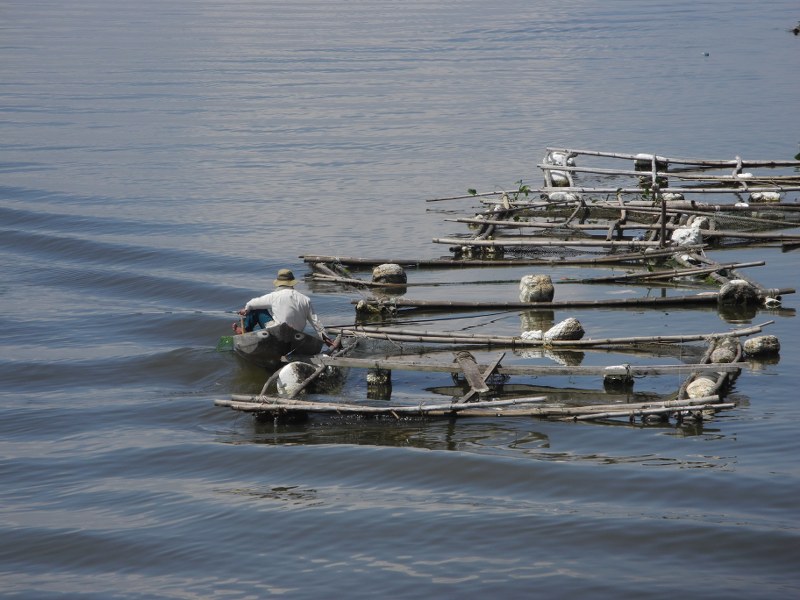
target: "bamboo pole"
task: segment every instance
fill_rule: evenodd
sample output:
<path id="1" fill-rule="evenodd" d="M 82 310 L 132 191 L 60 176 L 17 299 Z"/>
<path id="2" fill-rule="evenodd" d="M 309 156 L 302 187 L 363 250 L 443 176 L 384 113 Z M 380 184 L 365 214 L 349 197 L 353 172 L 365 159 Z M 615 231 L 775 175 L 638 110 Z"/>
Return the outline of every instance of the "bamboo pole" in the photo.
<path id="1" fill-rule="evenodd" d="M 558 416 L 571 416 L 595 413 L 600 413 L 624 409 L 631 410 L 646 410 L 652 408 L 665 408 L 674 409 L 689 406 L 712 404 L 716 404 L 720 402 L 720 398 L 717 394 L 693 399 L 677 400 L 655 400 L 636 403 L 614 404 L 602 404 L 584 405 L 569 407 L 546 407 L 551 414 Z"/>
<path id="2" fill-rule="evenodd" d="M 759 333 L 765 326 L 775 323 L 771 320 L 763 323 L 745 328 L 735 329 L 728 331 L 703 334 L 672 335 L 668 336 L 646 337 L 605 338 L 598 340 L 548 340 L 547 344 L 556 344 L 560 343 L 593 345 L 598 342 L 607 343 L 618 343 L 652 341 L 666 342 L 670 341 L 683 342 L 689 340 L 703 340 L 723 338 L 731 336 L 740 337 Z M 344 331 L 359 333 L 390 333 L 405 334 L 423 337 L 428 336 L 440 337 L 447 334 L 440 332 L 432 332 L 425 330 L 413 330 L 391 327 L 360 325 L 352 328 L 343 328 Z M 462 340 L 470 340 L 487 341 L 497 339 L 522 339 L 516 338 L 470 334 L 450 334 L 451 338 Z M 527 341 L 542 342 L 542 340 L 525 340 Z"/>
<path id="3" fill-rule="evenodd" d="M 524 258 L 487 260 L 442 258 L 427 259 L 379 258 L 368 258 L 314 255 L 303 255 L 299 257 L 307 263 L 314 262 L 332 262 L 354 267 L 373 267 L 380 264 L 393 263 L 406 267 L 417 268 L 465 268 L 511 266 L 527 266 L 568 265 L 573 266 L 599 264 L 609 264 L 665 257 L 675 253 L 676 249 L 666 249 L 647 248 L 626 253 L 612 254 L 602 256 L 581 258 L 529 259 Z"/>
<path id="4" fill-rule="evenodd" d="M 662 193 L 724 194 L 729 194 L 735 191 L 760 192 L 788 192 L 800 190 L 800 184 L 796 185 L 775 184 L 771 185 L 745 185 L 741 187 L 721 186 L 717 184 L 710 187 L 690 186 L 669 186 L 661 188 Z M 529 188 L 529 194 L 548 194 L 559 192 L 582 194 L 612 194 L 619 193 L 629 195 L 641 195 L 646 191 L 639 187 L 611 187 L 577 186 L 573 185 L 568 187 L 543 186 Z M 427 203 L 475 198 L 480 202 L 488 203 L 487 198 L 494 196 L 509 195 L 515 194 L 518 190 L 496 190 L 490 192 L 426 199 Z M 527 201 L 510 199 L 511 207 L 519 206 Z M 739 178 L 735 183 L 747 184 L 749 179 Z M 668 171 L 667 175 L 674 177 L 677 173 Z M 541 203 L 531 203 L 530 206 L 537 206 Z M 647 172 L 637 172 L 640 177 Z"/>
<path id="5" fill-rule="evenodd" d="M 353 328 L 329 328 L 334 331 L 338 330 L 343 335 L 351 335 L 357 337 L 368 337 L 393 341 L 406 341 L 436 343 L 470 344 L 554 348 L 584 348 L 588 347 L 662 343 L 684 343 L 694 341 L 706 341 L 730 336 L 741 337 L 758 333 L 767 325 L 774 323 L 774 321 L 768 321 L 763 324 L 722 333 L 657 336 L 635 336 L 616 338 L 569 340 L 538 340 L 504 336 L 487 336 L 456 334 L 441 332 L 420 331 L 379 327 L 360 326 Z"/>
<path id="6" fill-rule="evenodd" d="M 741 370 L 741 365 L 736 366 L 725 363 L 698 364 L 660 365 L 629 365 L 592 366 L 530 365 L 500 365 L 495 369 L 499 375 L 534 376 L 630 376 L 635 377 L 653 375 L 679 375 L 697 371 L 701 372 L 710 371 L 714 372 L 721 371 L 735 372 Z M 327 357 L 324 354 L 311 359 L 314 364 L 347 368 L 398 370 L 425 372 L 460 373 L 460 367 L 455 364 L 435 364 L 419 361 L 405 361 L 388 358 L 373 359 Z M 491 365 L 478 364 L 478 368 L 485 373 Z"/>
<path id="7" fill-rule="evenodd" d="M 458 301 L 436 300 L 417 300 L 405 298 L 393 298 L 387 301 L 373 298 L 351 300 L 351 304 L 364 303 L 368 306 L 385 306 L 393 309 L 421 309 L 430 311 L 439 310 L 522 310 L 549 309 L 584 309 L 614 307 L 640 307 L 659 308 L 668 306 L 706 305 L 718 303 L 719 292 L 703 292 L 698 294 L 690 295 L 635 298 L 622 298 L 591 300 L 572 300 L 544 302 L 494 301 Z M 769 291 L 771 297 L 795 293 L 795 288 L 778 288 Z"/>
<path id="8" fill-rule="evenodd" d="M 710 194 L 729 195 L 736 192 L 777 192 L 782 193 L 800 190 L 800 185 L 765 185 L 733 187 L 720 184 L 715 184 L 709 187 L 687 185 L 683 186 L 666 186 L 661 188 L 661 193 L 702 194 Z M 544 186 L 530 189 L 531 194 L 547 195 L 558 192 L 581 194 L 606 194 L 642 195 L 647 191 L 641 187 L 627 187 L 623 186 L 611 187 L 587 186 L 574 186 L 568 187 L 556 187 Z M 524 207 L 529 201 L 516 199 L 510 201 L 511 207 Z M 794 205 L 787 203 L 770 203 L 770 206 L 781 205 L 790 207 Z M 479 198 L 480 203 L 492 203 L 484 198 Z M 740 183 L 745 184 L 747 179 L 740 179 Z M 639 172 L 640 176 L 647 175 L 647 172 Z M 793 206 L 800 208 L 797 204 Z"/>
<path id="9" fill-rule="evenodd" d="M 312 280 L 321 282 L 343 284 L 358 287 L 383 288 L 395 288 L 402 289 L 411 286 L 422 286 L 441 285 L 435 283 L 431 284 L 425 283 L 396 283 L 367 281 L 355 278 L 351 278 L 334 275 L 316 273 L 312 275 Z"/>
<path id="10" fill-rule="evenodd" d="M 713 265 L 706 267 L 695 267 L 680 269 L 670 269 L 654 271 L 646 271 L 638 273 L 631 273 L 578 279 L 568 278 L 559 280 L 559 283 L 578 283 L 582 284 L 620 282 L 635 280 L 639 280 L 660 279 L 701 275 L 736 268 L 743 268 L 761 266 L 765 265 L 766 261 L 753 261 L 742 263 L 729 263 Z"/>
<path id="11" fill-rule="evenodd" d="M 686 214 L 693 214 L 707 216 L 716 216 L 721 213 L 754 212 L 761 210 L 775 210 L 787 212 L 795 212 L 800 211 L 800 204 L 794 203 L 755 203 L 747 206 L 732 204 L 717 204 L 698 202 L 691 200 L 675 200 L 667 202 L 667 211 L 671 213 Z M 660 212 L 660 207 L 655 206 L 651 201 L 644 201 L 630 200 L 625 202 L 625 207 L 629 210 L 636 212 Z M 751 219 L 759 223 L 772 224 L 787 224 L 785 221 L 755 217 L 739 216 L 740 219 Z M 591 203 L 592 207 L 613 209 L 618 207 L 604 199 Z"/>
<path id="12" fill-rule="evenodd" d="M 520 190 L 495 190 L 495 191 L 461 195 L 426 199 L 428 203 L 463 199 L 476 198 L 499 195 L 516 193 Z"/>
<path id="13" fill-rule="evenodd" d="M 698 229 L 699 233 L 705 236 L 717 238 L 728 237 L 756 240 L 800 242 L 800 234 L 787 234 L 767 232 L 756 232 L 737 230 L 707 229 Z M 604 225 L 585 224 L 573 225 L 566 223 L 547 223 L 504 221 L 491 221 L 492 225 L 519 229 L 527 227 L 549 229 L 600 230 L 608 227 Z M 667 230 L 673 231 L 680 228 L 680 225 L 665 223 L 654 225 L 641 223 L 643 224 L 614 225 L 619 229 L 626 230 L 659 230 L 663 232 Z M 560 242 L 533 242 L 529 245 L 587 245 L 591 240 L 565 240 Z M 516 246 L 518 238 L 514 238 L 499 236 L 494 239 L 496 245 L 509 245 L 503 240 L 512 240 Z M 451 221 L 469 223 L 480 219 L 458 218 L 460 219 L 445 219 Z M 800 224 L 782 223 L 785 228 L 797 228 Z M 610 243 L 628 243 L 622 240 Z M 526 238 L 521 236 L 522 240 L 535 238 Z M 605 242 L 609 241 L 607 236 Z M 636 212 L 635 208 L 632 212 Z M 602 245 L 598 243 L 594 245 Z"/>
<path id="14" fill-rule="evenodd" d="M 664 279 L 706 274 L 711 272 L 736 268 L 745 268 L 766 265 L 765 261 L 755 261 L 743 263 L 724 263 L 717 266 L 699 267 L 693 267 L 682 269 L 671 269 L 655 271 L 643 271 L 639 273 L 630 273 L 588 278 L 561 278 L 557 283 L 581 284 L 615 282 L 645 279 Z M 318 273 L 313 273 L 311 280 L 326 283 L 334 283 L 359 287 L 404 289 L 410 287 L 431 287 L 477 285 L 491 285 L 514 284 L 518 283 L 518 279 L 460 281 L 447 282 L 443 281 L 425 282 L 387 283 L 375 282 L 337 276 L 330 276 Z"/>
<path id="15" fill-rule="evenodd" d="M 724 215 L 729 212 L 752 212 L 759 210 L 753 207 L 735 206 L 726 207 L 716 204 L 709 204 L 699 205 L 694 203 L 670 202 L 665 211 L 671 215 L 692 215 L 704 217 L 718 218 L 720 214 Z M 783 221 L 776 219 L 766 219 L 762 217 L 753 217 L 745 215 L 734 215 L 736 220 L 763 227 L 774 226 L 774 228 L 789 229 L 800 226 L 797 221 Z M 629 203 L 625 207 L 633 214 L 657 215 L 661 212 L 660 207 L 637 205 Z M 598 208 L 611 209 L 615 207 L 604 202 L 591 205 Z M 770 206 L 764 203 L 764 207 Z M 800 209 L 800 203 L 796 208 Z"/>
<path id="16" fill-rule="evenodd" d="M 722 159 L 714 160 L 691 158 L 677 158 L 665 157 L 658 155 L 652 155 L 660 162 L 666 162 L 672 164 L 694 165 L 724 167 L 735 167 L 739 165 L 750 168 L 753 167 L 800 167 L 800 161 L 795 160 L 787 161 L 761 160 Z M 546 152 L 561 152 L 569 154 L 602 157 L 617 158 L 631 160 L 642 160 L 642 154 L 628 154 L 622 153 L 547 147 Z"/>
<path id="17" fill-rule="evenodd" d="M 754 175 L 747 177 L 739 175 L 711 175 L 695 174 L 654 170 L 650 172 L 646 171 L 592 167 L 568 166 L 541 164 L 536 166 L 546 172 L 554 170 L 570 173 L 589 173 L 599 175 L 606 175 L 627 176 L 640 178 L 646 175 L 651 175 L 651 181 L 657 178 L 669 178 L 690 181 L 733 182 L 748 184 L 753 183 L 783 181 L 800 183 L 800 175 L 780 175 L 762 176 Z"/>
<path id="18" fill-rule="evenodd" d="M 305 412 L 325 412 L 367 414 L 418 414 L 423 415 L 434 412 L 455 413 L 482 408 L 495 408 L 541 402 L 547 399 L 543 397 L 470 402 L 459 403 L 455 401 L 445 404 L 394 405 L 388 406 L 374 406 L 349 403 L 323 402 L 289 400 L 276 396 L 255 396 L 250 399 L 241 399 L 237 401 L 234 397 L 231 401 L 219 400 L 215 401 L 215 405 L 228 407 L 247 412 L 258 412 L 299 410 Z"/>
<path id="19" fill-rule="evenodd" d="M 607 229 L 609 223 L 586 223 L 570 224 L 568 219 L 562 222 L 508 221 L 497 219 L 488 220 L 466 217 L 451 219 L 443 219 L 453 223 L 485 223 L 510 229 L 524 229 L 528 227 L 539 229 L 568 229 L 576 231 L 591 231 Z M 791 234 L 750 231 L 743 231 L 735 229 L 699 229 L 702 235 L 713 237 L 735 237 L 745 239 L 755 239 L 800 241 L 800 234 Z M 611 225 L 616 229 L 623 230 L 650 230 L 654 231 L 667 229 L 673 231 L 683 226 L 669 223 L 664 224 L 660 222 L 655 224 L 638 222 L 623 224 L 615 223 Z M 784 221 L 772 221 L 773 225 L 779 223 L 784 228 L 789 229 L 800 227 L 800 223 L 788 223 Z M 656 214 L 655 210 L 651 212 L 628 208 L 632 213 L 641 212 L 648 214 Z M 714 214 L 698 211 L 691 211 L 698 215 L 714 217 Z M 500 236 L 495 239 L 499 245 L 505 239 L 514 239 Z M 670 214 L 688 214 L 684 211 L 666 211 Z M 567 240 L 562 245 L 569 245 L 575 243 Z M 768 224 L 761 221 L 756 221 L 755 224 Z"/>
<path id="20" fill-rule="evenodd" d="M 674 406 L 662 406 L 650 408 L 630 408 L 626 405 L 618 406 L 616 410 L 609 410 L 605 412 L 584 412 L 587 406 L 565 409 L 553 407 L 506 408 L 545 400 L 526 398 L 500 401 L 455 403 L 434 405 L 402 406 L 398 405 L 384 406 L 371 406 L 348 403 L 318 402 L 243 402 L 217 400 L 214 405 L 244 412 L 259 413 L 282 412 L 327 413 L 390 416 L 405 415 L 435 416 L 528 416 L 565 418 L 577 421 L 687 411 L 715 411 L 734 407 L 735 403 L 696 403 L 682 402 Z"/>
<path id="21" fill-rule="evenodd" d="M 603 413 L 593 413 L 573 416 L 573 420 L 578 421 L 594 420 L 625 417 L 630 418 L 637 416 L 643 416 L 693 410 L 696 411 L 705 411 L 712 410 L 716 412 L 723 409 L 733 408 L 735 403 L 725 403 L 723 404 L 687 405 L 683 406 L 646 409 L 637 409 L 629 410 L 611 411 Z"/>
<path id="22" fill-rule="evenodd" d="M 612 241 L 604 240 L 545 240 L 533 237 L 523 238 L 513 238 L 503 237 L 495 240 L 480 240 L 473 238 L 434 238 L 431 242 L 439 244 L 447 244 L 452 246 L 493 247 L 566 247 L 617 248 L 638 249 L 659 247 L 659 243 L 633 240 Z"/>
<path id="23" fill-rule="evenodd" d="M 746 176 L 738 174 L 726 175 L 704 175 L 700 174 L 678 173 L 673 172 L 668 174 L 669 177 L 686 181 L 734 182 L 747 185 L 751 183 L 759 184 L 781 182 L 785 181 L 792 183 L 796 183 L 800 182 L 800 176 L 796 175 L 756 175 Z"/>
<path id="24" fill-rule="evenodd" d="M 377 306 L 384 305 L 393 308 L 409 308 L 431 310 L 524 310 L 547 309 L 582 309 L 616 307 L 655 307 L 687 305 L 700 305 L 717 304 L 719 292 L 705 292 L 700 294 L 675 296 L 663 296 L 647 298 L 607 298 L 595 300 L 569 300 L 546 302 L 494 301 L 417 300 L 406 298 L 395 298 L 385 301 L 373 298 L 367 299 L 351 299 L 352 304 L 366 303 L 371 306 Z M 786 294 L 793 290 L 785 290 Z"/>
<path id="25" fill-rule="evenodd" d="M 525 416 L 549 418 L 554 417 L 575 419 L 583 415 L 600 415 L 611 412 L 617 412 L 626 417 L 631 411 L 642 410 L 682 411 L 687 410 L 709 410 L 715 407 L 729 408 L 734 404 L 719 404 L 719 396 L 712 396 L 688 400 L 638 403 L 621 405 L 593 405 L 573 407 L 538 407 L 516 408 L 515 405 L 541 402 L 545 397 L 524 398 L 502 401 L 489 401 L 489 407 L 483 403 L 475 402 L 459 404 L 452 403 L 440 405 L 394 406 L 367 406 L 349 403 L 348 404 L 291 400 L 287 400 L 277 397 L 269 397 L 270 401 L 265 402 L 263 397 L 233 395 L 231 400 L 216 400 L 215 405 L 234 409 L 238 411 L 255 413 L 274 412 L 316 412 L 327 413 L 396 416 L 400 414 L 428 416 L 515 417 Z"/>
<path id="26" fill-rule="evenodd" d="M 311 280 L 326 283 L 339 283 L 359 287 L 382 288 L 392 288 L 403 289 L 409 287 L 438 287 L 453 286 L 476 285 L 489 285 L 518 284 L 520 279 L 494 279 L 463 281 L 464 280 L 454 281 L 409 282 L 403 283 L 375 282 L 352 278 L 334 277 L 316 273 L 311 276 Z"/>

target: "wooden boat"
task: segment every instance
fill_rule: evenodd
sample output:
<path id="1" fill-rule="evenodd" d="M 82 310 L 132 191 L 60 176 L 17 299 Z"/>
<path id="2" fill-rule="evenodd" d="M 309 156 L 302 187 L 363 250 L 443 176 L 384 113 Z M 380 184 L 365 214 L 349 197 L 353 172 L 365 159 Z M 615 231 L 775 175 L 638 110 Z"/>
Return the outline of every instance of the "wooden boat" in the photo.
<path id="1" fill-rule="evenodd" d="M 302 360 L 317 354 L 322 350 L 323 343 L 318 337 L 302 332 L 298 332 L 283 322 L 263 329 L 232 336 L 232 349 L 235 354 L 248 362 L 267 369 L 273 370 L 285 363 L 287 358 L 291 360 Z"/>

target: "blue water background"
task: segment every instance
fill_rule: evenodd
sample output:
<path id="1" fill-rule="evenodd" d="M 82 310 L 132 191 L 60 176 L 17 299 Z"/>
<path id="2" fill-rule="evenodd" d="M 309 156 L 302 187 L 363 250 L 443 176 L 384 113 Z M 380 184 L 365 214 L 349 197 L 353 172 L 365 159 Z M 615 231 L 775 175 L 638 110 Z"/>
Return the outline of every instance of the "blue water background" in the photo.
<path id="1" fill-rule="evenodd" d="M 748 364 L 730 394 L 738 406 L 695 428 L 609 426 L 521 419 L 394 423 L 325 419 L 292 425 L 262 423 L 214 405 L 215 399 L 259 391 L 264 375 L 214 348 L 232 320 L 230 312 L 269 288 L 277 268 L 307 273 L 301 254 L 432 258 L 448 252 L 430 240 L 463 231 L 440 211 L 470 212 L 466 204 L 427 205 L 425 199 L 541 181 L 536 166 L 548 146 L 714 158 L 790 159 L 799 151 L 800 38 L 790 32 L 800 18 L 797 2 L 699 1 L 447 1 L 443 2 L 192 0 L 6 0 L 0 7 L 0 585 L 2 598 L 487 598 L 795 598 L 800 594 L 798 344 L 795 295 L 784 297 L 785 311 L 761 312 L 747 324 L 770 322 L 783 347 L 778 362 Z M 591 336 L 720 331 L 736 325 L 708 310 L 576 311 Z M 797 287 L 798 253 L 764 248 L 717 253 L 724 260 L 766 260 L 749 275 L 768 287 Z M 354 293 L 302 286 L 328 324 L 352 323 Z M 419 296 L 515 299 L 516 285 L 422 289 Z M 520 315 L 473 315 L 461 323 L 475 331 L 519 332 Z M 417 274 L 424 280 L 517 278 L 527 269 Z M 562 297 L 642 294 L 641 288 L 564 286 Z M 652 384 L 662 393 L 681 384 L 676 376 Z M 600 389 L 599 382 L 573 379 L 568 386 Z M 395 388 L 419 381 L 397 372 Z M 424 378 L 422 384 L 449 385 L 441 376 Z M 554 278 L 577 270 L 553 269 Z"/>

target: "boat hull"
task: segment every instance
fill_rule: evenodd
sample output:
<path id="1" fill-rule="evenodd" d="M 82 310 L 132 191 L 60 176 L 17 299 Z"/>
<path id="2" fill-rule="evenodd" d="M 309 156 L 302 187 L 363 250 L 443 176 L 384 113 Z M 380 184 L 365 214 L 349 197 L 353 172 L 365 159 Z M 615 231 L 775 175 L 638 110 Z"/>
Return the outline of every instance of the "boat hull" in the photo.
<path id="1" fill-rule="evenodd" d="M 233 350 L 235 354 L 250 363 L 269 369 L 275 369 L 285 363 L 284 356 L 295 360 L 317 354 L 323 349 L 323 342 L 317 337 L 295 330 L 283 322 L 264 329 L 233 336 Z"/>

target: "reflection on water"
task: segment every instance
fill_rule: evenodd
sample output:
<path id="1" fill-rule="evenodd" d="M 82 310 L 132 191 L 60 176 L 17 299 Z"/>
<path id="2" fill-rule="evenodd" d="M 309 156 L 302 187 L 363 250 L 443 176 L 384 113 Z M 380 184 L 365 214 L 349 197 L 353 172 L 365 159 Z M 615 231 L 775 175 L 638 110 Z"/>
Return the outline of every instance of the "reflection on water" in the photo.
<path id="1" fill-rule="evenodd" d="M 552 442 L 549 432 L 557 422 L 550 424 L 534 418 L 520 417 L 505 419 L 464 418 L 435 420 L 414 418 L 312 416 L 298 421 L 253 420 L 251 425 L 243 422 L 238 435 L 252 443 L 273 445 L 294 444 L 324 445 L 329 444 L 347 444 L 369 446 L 387 446 L 463 452 L 472 450 L 484 454 L 510 456 L 531 456 L 543 460 L 560 460 L 574 462 L 641 463 L 699 467 L 713 469 L 729 467 L 730 458 L 695 457 L 689 460 L 673 457 L 649 454 L 645 456 L 599 456 L 595 454 L 552 451 L 563 446 L 567 437 L 582 433 L 557 427 L 558 434 L 557 443 Z M 714 420 L 692 421 L 688 419 L 679 424 L 673 422 L 631 423 L 625 420 L 597 421 L 590 426 L 661 432 L 667 436 L 699 437 L 710 441 L 726 437 L 722 430 L 714 424 Z M 583 428 L 584 424 L 569 424 L 570 427 Z"/>
<path id="2" fill-rule="evenodd" d="M 514 349 L 513 354 L 521 358 L 528 359 L 547 359 L 557 364 L 564 366 L 577 366 L 581 365 L 586 354 L 582 351 L 560 350 L 556 350 L 549 348 L 539 348 L 531 347 L 523 349 Z"/>
<path id="3" fill-rule="evenodd" d="M 522 332 L 539 330 L 544 332 L 549 330 L 555 324 L 555 311 L 551 310 L 533 310 L 531 311 L 524 311 L 520 313 L 521 329 Z"/>

